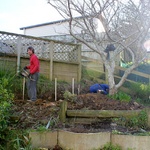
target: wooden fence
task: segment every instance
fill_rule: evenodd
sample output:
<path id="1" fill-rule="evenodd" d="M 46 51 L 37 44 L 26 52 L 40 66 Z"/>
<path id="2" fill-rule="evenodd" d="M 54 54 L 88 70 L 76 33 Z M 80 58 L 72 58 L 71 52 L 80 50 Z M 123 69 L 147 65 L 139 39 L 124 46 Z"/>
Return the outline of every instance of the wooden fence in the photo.
<path id="1" fill-rule="evenodd" d="M 35 50 L 35 54 L 37 55 L 40 60 L 40 73 L 44 75 L 51 80 L 55 78 L 59 79 L 57 80 L 69 81 L 71 82 L 73 77 L 76 81 L 80 81 L 81 77 L 81 46 L 77 44 L 64 43 L 64 42 L 57 41 L 40 38 L 36 37 L 28 36 L 17 34 L 5 32 L 0 31 L 0 62 L 1 66 L 5 66 L 5 68 L 9 68 L 15 70 L 17 74 L 18 73 L 19 73 L 21 68 L 22 68 L 29 63 L 29 57 L 27 53 L 27 48 L 28 46 L 32 46 Z"/>
<path id="2" fill-rule="evenodd" d="M 106 76 L 106 72 L 105 71 L 104 66 L 101 60 L 97 60 L 86 58 L 84 56 L 84 61 L 82 61 L 82 65 L 88 70 L 90 70 L 96 73 L 99 73 L 99 77 L 95 79 L 103 83 L 106 83 L 107 82 L 105 76 Z M 126 80 L 126 81 L 131 82 L 140 82 L 146 84 L 150 84 L 150 71 L 149 69 L 149 74 L 147 74 L 137 70 L 133 70 L 128 76 Z M 119 67 L 121 66 L 116 66 L 115 70 L 115 74 L 114 76 L 116 80 L 121 78 L 123 74 L 126 69 L 127 68 Z"/>

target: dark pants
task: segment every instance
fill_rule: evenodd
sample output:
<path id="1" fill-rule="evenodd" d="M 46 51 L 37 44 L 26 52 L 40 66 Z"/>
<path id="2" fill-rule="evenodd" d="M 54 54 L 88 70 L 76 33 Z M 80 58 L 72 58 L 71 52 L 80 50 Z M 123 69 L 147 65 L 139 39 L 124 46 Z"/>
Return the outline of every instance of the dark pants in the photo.
<path id="1" fill-rule="evenodd" d="M 30 76 L 27 82 L 27 87 L 28 97 L 31 99 L 29 100 L 35 101 L 37 98 L 37 82 L 39 77 L 39 73 L 37 73 L 30 75 Z"/>

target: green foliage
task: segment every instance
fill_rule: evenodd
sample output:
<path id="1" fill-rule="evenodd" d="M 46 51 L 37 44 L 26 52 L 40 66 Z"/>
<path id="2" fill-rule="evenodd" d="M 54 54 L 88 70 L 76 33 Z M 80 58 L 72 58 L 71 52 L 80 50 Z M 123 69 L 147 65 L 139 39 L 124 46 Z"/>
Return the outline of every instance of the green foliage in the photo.
<path id="1" fill-rule="evenodd" d="M 150 86 L 146 84 L 136 83 L 131 83 L 130 86 L 130 90 L 132 91 L 131 95 L 132 93 L 132 97 L 141 99 L 143 102 L 144 103 L 148 103 L 149 102 L 150 90 Z"/>
<path id="2" fill-rule="evenodd" d="M 44 132 L 48 130 L 45 126 L 39 126 L 37 129 L 37 131 L 42 132 Z"/>
<path id="3" fill-rule="evenodd" d="M 4 78 L 3 77 L 0 81 L 0 134 L 1 132 L 0 137 L 0 139 L 5 139 L 5 138 L 4 134 L 1 133 L 3 133 L 7 130 L 8 126 L 9 120 L 10 115 L 11 103 L 14 97 L 14 95 L 8 90 L 6 88 L 8 85 L 8 80 Z"/>
<path id="4" fill-rule="evenodd" d="M 127 124 L 129 127 L 136 127 L 140 128 L 145 129 L 147 128 L 147 124 L 148 118 L 146 111 L 142 110 L 139 114 L 138 117 L 134 117 L 129 120 Z"/>
<path id="5" fill-rule="evenodd" d="M 7 142 L 6 142 L 2 145 L 1 145 L 0 149 L 3 150 L 11 150 L 9 149 L 14 150 L 32 150 L 31 142 L 31 138 L 30 140 L 28 133 L 26 131 L 14 130 L 9 130 L 9 134 L 7 134 L 6 140 L 7 138 Z"/>
<path id="6" fill-rule="evenodd" d="M 70 93 L 69 91 L 65 91 L 63 95 L 63 96 L 66 101 L 75 102 L 77 99 L 77 95 L 75 94 Z"/>
<path id="7" fill-rule="evenodd" d="M 93 150 L 122 150 L 120 146 L 118 145 L 113 145 L 112 143 L 109 143 L 105 144 L 103 148 L 95 149 Z"/>
<path id="8" fill-rule="evenodd" d="M 123 92 L 119 92 L 113 95 L 110 95 L 111 98 L 117 100 L 118 100 L 122 102 L 130 102 L 131 100 L 131 96 Z"/>
<path id="9" fill-rule="evenodd" d="M 12 102 L 14 98 L 14 94 L 11 91 L 12 87 L 10 83 L 11 83 L 12 79 L 11 81 L 12 78 L 6 78 L 6 76 L 0 79 L 0 142 L 1 140 L 0 149 L 3 150 L 9 149 L 14 150 L 20 150 L 18 149 L 27 150 L 32 150 L 30 141 L 27 135 L 28 134 L 23 133 L 23 131 L 20 132 L 15 130 L 11 130 L 10 124 L 11 110 Z"/>
<path id="10" fill-rule="evenodd" d="M 118 145 L 113 145 L 110 143 L 109 143 L 105 145 L 104 146 L 102 150 L 121 150 L 121 147 Z"/>
<path id="11" fill-rule="evenodd" d="M 147 129 L 147 124 L 148 118 L 147 114 L 145 110 L 142 110 L 137 117 L 125 118 L 126 117 L 119 118 L 115 118 L 112 120 L 118 124 L 118 125 L 125 126 L 130 128 L 134 128 L 137 129 L 138 128 Z"/>

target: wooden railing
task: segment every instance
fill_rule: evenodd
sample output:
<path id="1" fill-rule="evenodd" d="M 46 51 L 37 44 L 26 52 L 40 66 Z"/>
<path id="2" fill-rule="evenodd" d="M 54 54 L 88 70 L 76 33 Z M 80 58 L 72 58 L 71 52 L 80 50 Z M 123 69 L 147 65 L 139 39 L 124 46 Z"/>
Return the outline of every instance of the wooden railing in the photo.
<path id="1" fill-rule="evenodd" d="M 85 62 L 82 62 L 82 65 L 87 69 L 97 72 L 99 72 L 99 74 L 105 74 L 106 77 L 106 72 L 104 70 L 103 63 L 97 63 L 96 65 L 96 62 L 91 60 L 91 61 L 88 62 L 88 60 L 85 64 Z M 135 70 L 133 70 L 129 75 L 126 80 L 126 81 L 131 82 L 139 82 L 135 80 L 135 77 L 133 81 L 130 77 L 132 75 L 136 77 L 138 76 L 145 79 L 147 81 L 143 83 L 150 84 L 150 74 L 143 73 L 139 71 Z M 123 72 L 127 69 L 119 66 L 116 66 L 115 71 L 115 75 L 113 76 L 117 79 L 121 79 L 121 72 L 123 75 Z M 105 78 L 105 80 L 99 79 L 97 79 L 105 83 L 107 82 Z"/>

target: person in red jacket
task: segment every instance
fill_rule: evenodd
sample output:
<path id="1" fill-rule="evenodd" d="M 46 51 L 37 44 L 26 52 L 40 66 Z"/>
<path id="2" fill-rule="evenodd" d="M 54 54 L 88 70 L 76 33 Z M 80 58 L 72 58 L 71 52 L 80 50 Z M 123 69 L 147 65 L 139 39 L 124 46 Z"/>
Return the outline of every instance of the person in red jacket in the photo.
<path id="1" fill-rule="evenodd" d="M 30 47 L 27 48 L 28 55 L 30 56 L 30 65 L 24 67 L 24 69 L 29 69 L 29 74 L 30 72 L 29 77 L 27 82 L 27 86 L 28 96 L 30 99 L 31 100 L 27 100 L 32 102 L 35 101 L 36 101 L 37 97 L 37 83 L 39 76 L 39 69 L 40 65 L 38 57 L 34 54 L 34 48 L 30 46 Z"/>

